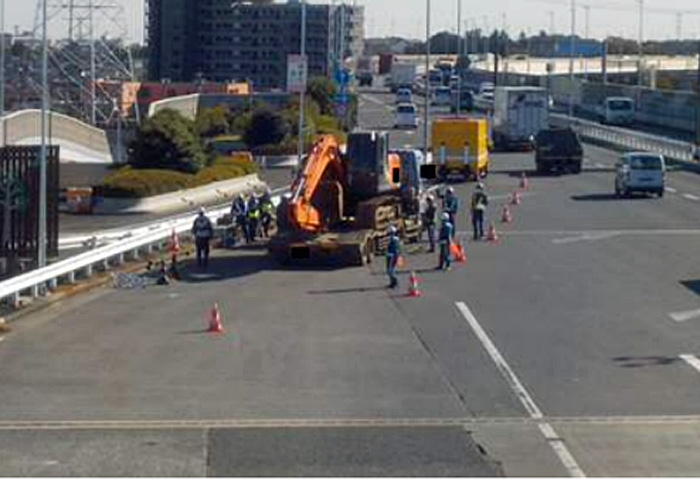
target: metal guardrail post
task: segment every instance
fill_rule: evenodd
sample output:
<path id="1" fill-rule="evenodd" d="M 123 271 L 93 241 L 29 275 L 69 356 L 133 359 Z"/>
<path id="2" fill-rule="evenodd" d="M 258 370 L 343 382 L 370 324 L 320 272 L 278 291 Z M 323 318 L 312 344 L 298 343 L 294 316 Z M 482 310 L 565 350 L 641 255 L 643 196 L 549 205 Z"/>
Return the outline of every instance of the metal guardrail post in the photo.
<path id="1" fill-rule="evenodd" d="M 54 279 L 49 280 L 48 285 L 49 290 L 51 291 L 55 291 L 58 287 L 58 279 L 56 278 L 52 278 Z"/>
<path id="2" fill-rule="evenodd" d="M 75 284 L 76 282 L 75 272 L 73 271 L 72 271 L 68 273 L 66 279 L 67 277 L 67 282 L 70 284 Z"/>
<path id="3" fill-rule="evenodd" d="M 85 267 L 85 273 L 86 277 L 90 278 L 92 276 L 93 272 L 93 265 L 89 265 Z"/>

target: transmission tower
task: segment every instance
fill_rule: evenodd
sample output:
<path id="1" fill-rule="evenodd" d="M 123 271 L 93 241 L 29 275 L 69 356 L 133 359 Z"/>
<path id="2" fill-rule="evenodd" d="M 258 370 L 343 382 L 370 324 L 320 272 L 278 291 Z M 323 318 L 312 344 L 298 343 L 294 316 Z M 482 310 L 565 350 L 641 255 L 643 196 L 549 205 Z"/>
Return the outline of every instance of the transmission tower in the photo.
<path id="1" fill-rule="evenodd" d="M 129 42 L 124 0 L 37 0 L 34 28 L 35 39 L 41 36 L 41 13 L 43 2 L 47 1 L 47 19 L 49 31 L 54 38 L 58 36 L 59 40 L 52 41 L 49 54 L 51 95 L 53 102 L 53 108 L 95 125 L 105 125 L 113 116 L 115 99 L 121 95 L 121 84 L 126 81 L 133 81 L 135 77 Z"/>

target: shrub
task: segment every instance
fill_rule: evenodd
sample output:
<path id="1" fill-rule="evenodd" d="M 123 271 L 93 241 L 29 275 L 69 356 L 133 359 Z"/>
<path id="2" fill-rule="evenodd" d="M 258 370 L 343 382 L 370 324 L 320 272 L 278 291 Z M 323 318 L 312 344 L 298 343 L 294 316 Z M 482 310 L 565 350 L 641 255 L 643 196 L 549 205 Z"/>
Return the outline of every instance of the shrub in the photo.
<path id="1" fill-rule="evenodd" d="M 127 166 L 107 176 L 104 180 L 104 195 L 108 197 L 136 198 L 156 195 L 187 188 L 193 175 L 172 171 L 165 170 L 133 169 Z"/>
<path id="2" fill-rule="evenodd" d="M 213 182 L 227 180 L 236 178 L 257 172 L 257 166 L 253 161 L 251 155 L 242 153 L 231 157 L 218 157 L 211 166 L 202 169 L 196 174 L 188 174 L 179 172 L 164 170 L 134 169 L 128 166 L 121 169 L 105 178 L 103 186 L 103 194 L 107 197 L 130 198 L 141 198 L 206 185 Z"/>
<path id="3" fill-rule="evenodd" d="M 273 144 L 281 142 L 289 132 L 289 126 L 285 119 L 279 112 L 267 108 L 263 108 L 254 112 L 250 124 L 244 134 L 244 138 L 247 145 L 251 148 L 268 144 Z"/>

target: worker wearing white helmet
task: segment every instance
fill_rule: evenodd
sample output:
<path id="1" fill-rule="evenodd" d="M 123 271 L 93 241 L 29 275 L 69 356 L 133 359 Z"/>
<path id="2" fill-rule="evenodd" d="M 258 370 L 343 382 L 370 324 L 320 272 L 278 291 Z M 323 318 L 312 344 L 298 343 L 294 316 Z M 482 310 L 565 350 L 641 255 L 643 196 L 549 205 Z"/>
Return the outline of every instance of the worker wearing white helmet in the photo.
<path id="1" fill-rule="evenodd" d="M 435 251 L 435 236 L 436 218 L 437 210 L 433 195 L 428 195 L 426 198 L 426 202 L 422 217 L 423 230 L 427 232 L 429 244 L 429 252 L 432 253 Z"/>
<path id="2" fill-rule="evenodd" d="M 439 243 L 440 253 L 438 270 L 447 271 L 451 269 L 451 264 L 452 260 L 451 255 L 451 246 L 454 235 L 454 227 L 450 221 L 450 217 L 449 213 L 445 212 L 442 215 L 442 223 L 439 235 Z"/>
<path id="3" fill-rule="evenodd" d="M 391 289 L 398 287 L 398 278 L 397 273 L 398 263 L 402 247 L 400 238 L 396 227 L 392 225 L 389 228 L 389 242 L 387 247 L 386 264 L 386 271 L 390 281 L 389 286 Z"/>
<path id="4" fill-rule="evenodd" d="M 459 207 L 459 202 L 454 190 L 452 187 L 448 187 L 445 194 L 443 198 L 443 211 L 449 214 L 450 223 L 451 223 L 453 227 L 453 232 L 456 225 L 456 220 Z"/>

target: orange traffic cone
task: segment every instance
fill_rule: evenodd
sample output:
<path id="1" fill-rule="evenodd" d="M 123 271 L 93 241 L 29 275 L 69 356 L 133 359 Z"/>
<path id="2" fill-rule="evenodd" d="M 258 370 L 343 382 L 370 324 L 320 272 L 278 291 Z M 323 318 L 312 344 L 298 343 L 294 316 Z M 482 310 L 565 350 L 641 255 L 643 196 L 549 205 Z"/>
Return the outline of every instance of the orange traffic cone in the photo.
<path id="1" fill-rule="evenodd" d="M 422 294 L 419 288 L 419 280 L 417 276 L 413 270 L 410 274 L 408 296 L 414 298 L 418 298 L 422 296 Z"/>
<path id="2" fill-rule="evenodd" d="M 175 230 L 173 228 L 171 235 L 169 247 L 169 252 L 174 256 L 178 255 L 180 252 L 180 244 L 178 235 L 177 235 Z"/>
<path id="3" fill-rule="evenodd" d="M 455 244 L 454 242 L 453 254 L 455 258 L 455 260 L 459 263 L 466 263 L 467 261 L 467 256 L 463 246 L 460 242 L 456 242 Z"/>
<path id="4" fill-rule="evenodd" d="M 529 182 L 525 172 L 523 172 L 522 175 L 520 183 L 520 188 L 524 190 L 530 189 L 529 188 Z"/>
<path id="5" fill-rule="evenodd" d="M 489 226 L 487 237 L 487 241 L 493 243 L 495 243 L 499 241 L 499 236 L 496 229 L 495 225 L 492 221 Z"/>
<path id="6" fill-rule="evenodd" d="M 502 216 L 501 218 L 502 222 L 507 224 L 512 222 L 512 216 L 509 208 L 508 205 L 504 205 L 502 212 Z"/>
<path id="7" fill-rule="evenodd" d="M 511 205 L 520 205 L 522 201 L 522 200 L 520 192 L 521 191 L 515 190 L 511 196 Z"/>
<path id="8" fill-rule="evenodd" d="M 211 313 L 208 332 L 212 333 L 223 334 L 225 331 L 223 327 L 220 310 L 219 309 L 218 303 L 215 303 Z"/>

